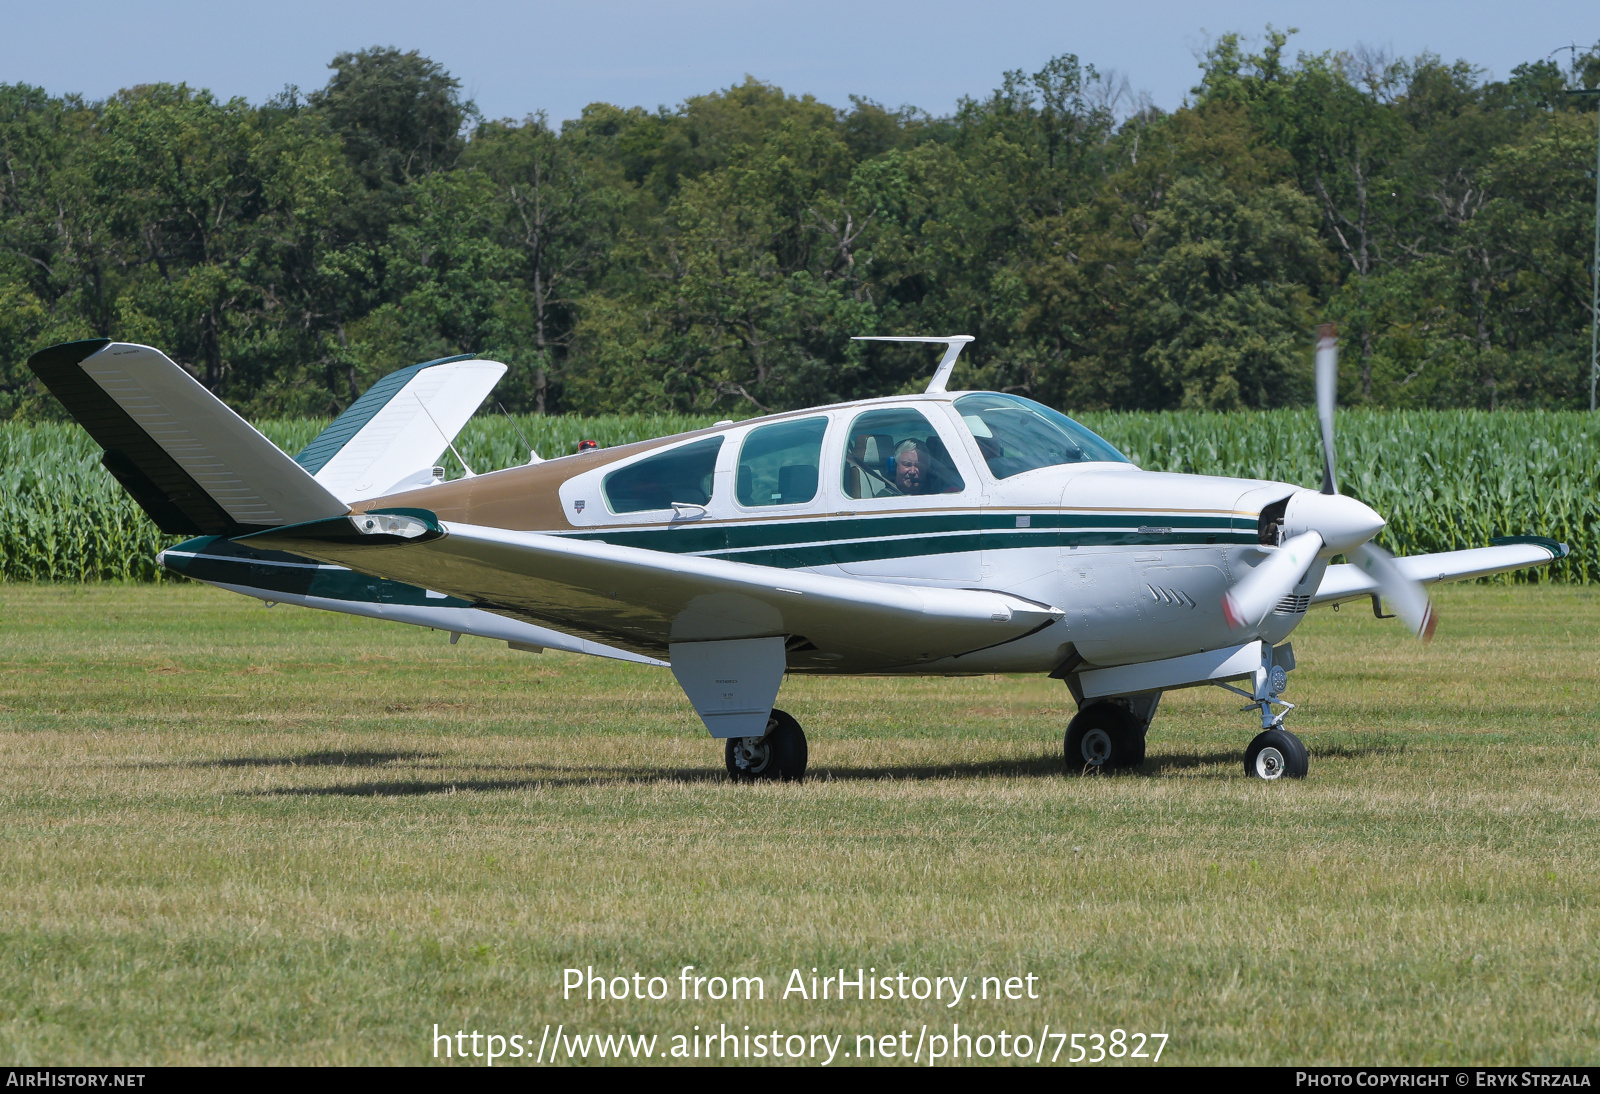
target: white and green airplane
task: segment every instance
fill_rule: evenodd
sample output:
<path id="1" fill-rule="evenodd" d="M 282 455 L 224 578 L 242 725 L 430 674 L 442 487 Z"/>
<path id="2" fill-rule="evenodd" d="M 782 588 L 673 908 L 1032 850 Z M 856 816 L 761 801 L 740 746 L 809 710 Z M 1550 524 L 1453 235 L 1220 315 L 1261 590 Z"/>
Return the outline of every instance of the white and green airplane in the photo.
<path id="1" fill-rule="evenodd" d="M 1260 711 L 1261 729 L 1245 750 L 1245 771 L 1263 780 L 1306 775 L 1307 749 L 1283 724 L 1292 634 L 1310 607 L 1359 599 L 1388 603 L 1411 631 L 1428 638 L 1434 615 L 1422 586 L 1542 565 L 1567 554 L 1565 544 L 1519 536 L 1476 549 L 1394 558 L 1370 542 L 1386 523 L 1372 508 L 1337 492 L 1334 440 L 1335 340 L 1324 328 L 1316 376 L 1326 471 L 1320 491 L 1278 482 L 1140 471 L 1108 442 L 1059 412 L 1016 395 L 945 389 L 967 336 L 889 340 L 941 343 L 946 349 L 926 392 L 801 410 L 620 446 L 444 481 L 436 462 L 506 368 L 471 356 L 427 362 L 385 376 L 297 456 L 286 455 L 156 348 L 98 340 L 56 345 L 30 358 L 31 368 L 105 450 L 104 464 L 164 532 L 194 536 L 160 554 L 167 569 L 248 596 L 502 640 L 521 650 L 557 649 L 669 666 L 738 779 L 801 779 L 807 747 L 801 725 L 774 705 L 785 674 L 938 676 L 1034 672 L 1063 680 L 1079 708 L 1065 730 L 1065 763 L 1072 772 L 1138 766 L 1161 694 L 1172 689 L 1215 684 L 1245 696 Z"/>

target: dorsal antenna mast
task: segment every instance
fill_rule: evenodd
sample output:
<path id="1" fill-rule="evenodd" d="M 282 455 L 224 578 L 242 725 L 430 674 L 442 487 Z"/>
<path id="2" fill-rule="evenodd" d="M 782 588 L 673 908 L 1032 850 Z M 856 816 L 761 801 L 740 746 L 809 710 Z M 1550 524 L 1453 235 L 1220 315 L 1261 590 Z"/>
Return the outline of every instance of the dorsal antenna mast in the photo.
<path id="1" fill-rule="evenodd" d="M 529 451 L 528 465 L 531 465 L 544 462 L 543 458 L 539 456 L 524 433 L 506 410 L 501 402 L 497 401 L 496 405 L 512 426 Z"/>
<path id="2" fill-rule="evenodd" d="M 966 344 L 974 340 L 973 336 L 965 335 L 948 336 L 854 336 L 851 340 L 870 340 L 875 341 L 944 344 L 947 348 L 926 390 L 927 394 L 944 393 L 956 362 Z"/>

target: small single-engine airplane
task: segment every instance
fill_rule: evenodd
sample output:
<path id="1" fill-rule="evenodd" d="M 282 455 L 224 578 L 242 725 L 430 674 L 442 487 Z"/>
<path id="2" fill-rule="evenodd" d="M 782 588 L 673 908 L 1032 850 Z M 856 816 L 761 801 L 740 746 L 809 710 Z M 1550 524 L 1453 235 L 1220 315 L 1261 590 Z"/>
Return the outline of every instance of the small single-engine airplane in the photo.
<path id="1" fill-rule="evenodd" d="M 1057 411 L 1016 395 L 945 390 L 967 336 L 877 339 L 941 344 L 946 348 L 926 392 L 801 410 L 557 458 L 445 482 L 436 462 L 506 368 L 471 356 L 423 363 L 385 376 L 292 459 L 156 349 L 100 339 L 52 346 L 30 358 L 31 368 L 105 450 L 103 463 L 164 532 L 197 536 L 161 552 L 167 569 L 249 596 L 497 639 L 521 650 L 559 649 L 669 666 L 738 780 L 801 779 L 808 750 L 800 724 L 774 705 L 784 673 L 934 675 L 1038 673 L 1063 680 L 1078 705 L 1063 741 L 1068 770 L 1093 771 L 1141 764 L 1147 730 L 1164 691 L 1213 683 L 1239 693 L 1260 711 L 1261 728 L 1244 753 L 1246 773 L 1266 780 L 1307 774 L 1307 749 L 1283 724 L 1287 675 L 1296 665 L 1288 638 L 1311 606 L 1371 597 L 1426 640 L 1435 622 L 1423 585 L 1537 566 L 1566 555 L 1565 544 L 1520 536 L 1475 549 L 1395 558 L 1370 542 L 1386 523 L 1371 507 L 1337 492 L 1334 428 L 1336 346 L 1324 327 L 1315 372 L 1325 471 L 1320 492 L 1285 483 L 1141 471 L 1102 438 Z"/>

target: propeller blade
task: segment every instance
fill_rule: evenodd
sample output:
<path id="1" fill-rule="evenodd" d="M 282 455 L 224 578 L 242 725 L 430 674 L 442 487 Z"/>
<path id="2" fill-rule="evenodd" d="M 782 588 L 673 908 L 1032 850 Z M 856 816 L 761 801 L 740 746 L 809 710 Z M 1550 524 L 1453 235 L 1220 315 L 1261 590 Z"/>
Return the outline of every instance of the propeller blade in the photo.
<path id="1" fill-rule="evenodd" d="M 1291 594 L 1314 562 L 1323 544 L 1323 537 L 1315 531 L 1308 531 L 1285 542 L 1263 562 L 1238 581 L 1225 595 L 1223 602 L 1224 616 L 1229 626 L 1236 630 L 1259 624 L 1282 599 Z"/>
<path id="2" fill-rule="evenodd" d="M 1315 373 L 1316 404 L 1321 429 L 1324 459 L 1324 472 L 1321 490 L 1322 494 L 1337 494 L 1334 422 L 1337 397 L 1337 374 L 1338 352 L 1334 324 L 1324 324 L 1320 328 L 1316 354 Z"/>
<path id="3" fill-rule="evenodd" d="M 1350 557 L 1357 566 L 1375 580 L 1382 596 L 1394 612 L 1411 631 L 1425 643 L 1431 641 L 1437 620 L 1428 595 L 1421 585 L 1403 574 L 1390 553 L 1368 542 L 1355 549 Z"/>

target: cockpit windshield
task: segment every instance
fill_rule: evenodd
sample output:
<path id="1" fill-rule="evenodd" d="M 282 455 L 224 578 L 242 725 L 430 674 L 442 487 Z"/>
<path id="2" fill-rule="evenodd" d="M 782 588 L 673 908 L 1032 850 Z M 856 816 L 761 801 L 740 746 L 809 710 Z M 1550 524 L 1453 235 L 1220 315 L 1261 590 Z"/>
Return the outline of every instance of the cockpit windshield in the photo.
<path id="1" fill-rule="evenodd" d="M 1046 406 L 1021 397 L 995 393 L 977 393 L 957 398 L 953 404 L 972 434 L 994 477 L 1002 479 L 1043 467 L 1086 462 L 1130 462 L 1108 442 L 1066 416 Z"/>

